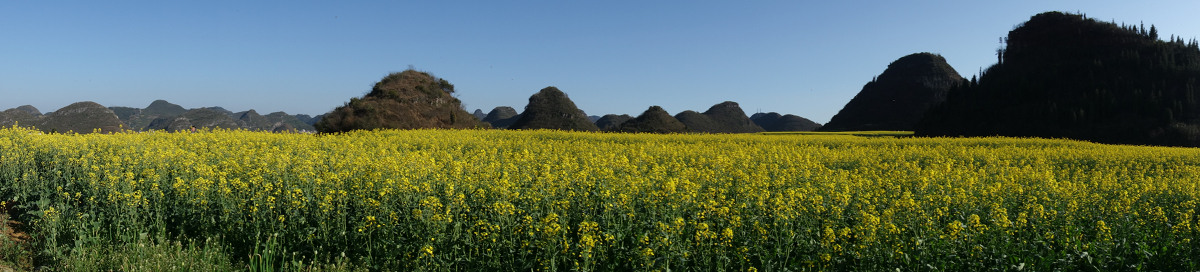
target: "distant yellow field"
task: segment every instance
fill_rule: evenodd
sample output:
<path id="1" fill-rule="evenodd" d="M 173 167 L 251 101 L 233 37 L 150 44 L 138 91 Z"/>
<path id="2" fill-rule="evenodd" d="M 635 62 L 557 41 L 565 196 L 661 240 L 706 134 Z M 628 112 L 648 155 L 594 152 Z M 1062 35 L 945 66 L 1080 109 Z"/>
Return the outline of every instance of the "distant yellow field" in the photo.
<path id="1" fill-rule="evenodd" d="M 881 136 L 893 136 L 897 137 L 904 136 L 913 136 L 913 131 L 852 131 L 830 132 L 806 131 L 796 131 L 794 132 L 762 132 L 758 134 L 767 135 L 839 135 L 862 136 L 868 137 Z"/>
<path id="2" fill-rule="evenodd" d="M 67 135 L 0 129 L 0 196 L 25 206 L 41 247 L 68 256 L 75 242 L 121 244 L 139 235 L 199 238 L 220 236 L 236 259 L 260 252 L 258 244 L 277 246 L 284 255 L 320 259 L 342 254 L 365 267 L 387 270 L 706 270 L 930 270 L 1034 269 L 1128 269 L 1129 265 L 1166 270 L 1196 270 L 1198 232 L 1195 219 L 1200 186 L 1200 149 L 1118 146 L 1064 140 L 981 138 L 858 137 L 853 135 L 910 136 L 912 132 L 782 133 L 719 135 L 666 135 L 494 130 L 429 130 L 357 132 L 333 135 L 279 134 L 240 131 Z"/>

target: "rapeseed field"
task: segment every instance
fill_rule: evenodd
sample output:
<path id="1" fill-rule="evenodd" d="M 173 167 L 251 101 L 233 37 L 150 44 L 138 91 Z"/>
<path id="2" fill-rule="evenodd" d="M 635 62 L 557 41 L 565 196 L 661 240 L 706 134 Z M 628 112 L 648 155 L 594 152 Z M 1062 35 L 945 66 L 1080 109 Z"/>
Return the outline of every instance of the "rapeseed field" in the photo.
<path id="1" fill-rule="evenodd" d="M 0 129 L 0 197 L 32 238 L 24 244 L 38 264 L 67 270 L 106 269 L 131 270 L 130 259 L 155 257 L 130 248 L 166 244 L 180 252 L 197 251 L 233 270 L 308 269 L 324 264 L 381 271 L 453 270 L 486 271 L 747 271 L 1200 270 L 1196 214 L 1200 185 L 1200 149 L 1103 145 L 1069 140 L 1002 138 L 922 138 L 837 135 L 651 135 L 547 131 L 449 130 L 367 131 L 327 135 L 287 134 L 218 130 L 190 133 L 44 134 L 30 129 Z M 126 254 L 100 261 L 107 254 Z"/>

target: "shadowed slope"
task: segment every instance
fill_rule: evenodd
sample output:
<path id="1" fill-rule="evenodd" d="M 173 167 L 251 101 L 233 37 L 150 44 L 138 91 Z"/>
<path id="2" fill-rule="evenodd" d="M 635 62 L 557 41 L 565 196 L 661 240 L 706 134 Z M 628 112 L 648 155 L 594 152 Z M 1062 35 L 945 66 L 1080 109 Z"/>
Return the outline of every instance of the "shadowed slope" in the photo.
<path id="1" fill-rule="evenodd" d="M 944 101 L 947 90 L 962 81 L 962 77 L 950 66 L 942 56 L 929 53 L 917 53 L 904 56 L 889 64 L 887 69 L 873 81 L 867 83 L 857 95 L 850 101 L 826 124 L 819 129 L 823 131 L 871 131 L 882 130 L 911 131 L 928 108 Z"/>

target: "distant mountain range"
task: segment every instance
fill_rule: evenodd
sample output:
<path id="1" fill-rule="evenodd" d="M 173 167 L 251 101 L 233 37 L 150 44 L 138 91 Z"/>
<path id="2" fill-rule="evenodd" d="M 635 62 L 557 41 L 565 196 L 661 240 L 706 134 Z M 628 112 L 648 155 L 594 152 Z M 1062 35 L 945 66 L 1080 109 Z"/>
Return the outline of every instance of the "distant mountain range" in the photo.
<path id="1" fill-rule="evenodd" d="M 252 110 L 235 113 L 219 107 L 211 107 L 190 109 L 162 100 L 156 100 L 144 108 L 125 107 L 121 106 L 107 107 L 88 101 L 75 103 L 55 111 L 43 114 L 36 108 L 30 105 L 26 105 L 0 112 L 0 125 L 7 126 L 18 125 L 24 127 L 34 127 L 45 132 L 64 132 L 89 133 L 98 129 L 102 132 L 112 132 L 124 130 L 141 131 L 156 130 L 179 131 L 194 128 L 217 128 L 240 129 L 259 131 L 280 131 L 315 132 L 314 123 L 322 119 L 322 114 L 315 117 L 302 114 L 290 115 L 284 112 L 276 112 L 263 116 Z"/>

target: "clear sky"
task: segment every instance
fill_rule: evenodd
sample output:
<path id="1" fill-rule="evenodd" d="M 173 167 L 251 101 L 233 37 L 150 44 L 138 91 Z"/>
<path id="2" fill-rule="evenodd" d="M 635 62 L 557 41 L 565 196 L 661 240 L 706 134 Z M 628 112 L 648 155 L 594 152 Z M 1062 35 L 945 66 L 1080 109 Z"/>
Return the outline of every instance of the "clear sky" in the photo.
<path id="1" fill-rule="evenodd" d="M 549 1 L 344 1 L 314 2 L 292 1 L 0 1 L 0 110 L 30 103 L 45 113 L 79 101 L 94 101 L 107 106 L 144 107 L 159 98 L 190 108 L 220 106 L 233 111 L 254 109 L 263 114 L 276 111 L 317 115 L 364 94 L 383 76 L 412 66 L 451 81 L 468 111 L 509 105 L 522 111 L 530 95 L 547 86 L 558 86 L 587 114 L 639 114 L 651 105 L 660 105 L 673 114 L 686 110 L 702 111 L 722 101 L 737 101 L 749 115 L 757 111 L 794 114 L 824 123 L 892 61 L 909 53 L 926 52 L 939 53 L 966 78 L 994 63 L 1000 37 L 1035 14 L 1046 11 L 1080 12 L 1105 21 L 1154 24 L 1164 39 L 1172 34 L 1190 39 L 1200 37 L 1200 1 Z"/>

